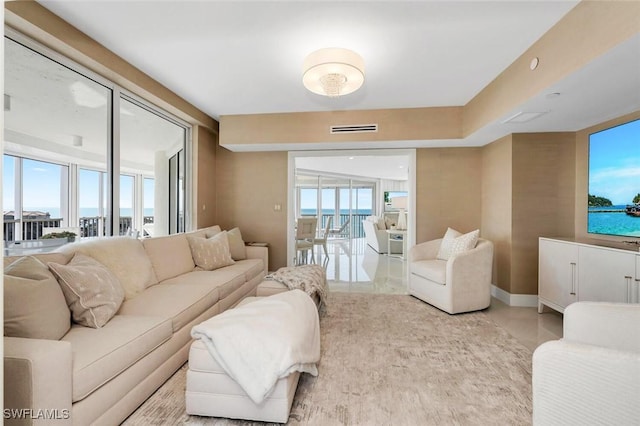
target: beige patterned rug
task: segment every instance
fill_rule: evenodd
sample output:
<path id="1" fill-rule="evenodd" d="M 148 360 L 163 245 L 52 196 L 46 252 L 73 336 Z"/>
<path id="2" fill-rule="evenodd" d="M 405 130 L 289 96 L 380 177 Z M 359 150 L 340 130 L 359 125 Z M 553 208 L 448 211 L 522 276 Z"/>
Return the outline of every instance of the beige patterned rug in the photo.
<path id="1" fill-rule="evenodd" d="M 322 358 L 318 366 L 319 377 L 302 374 L 290 414 L 289 425 L 526 425 L 531 423 L 531 351 L 497 326 L 482 312 L 450 316 L 410 296 L 332 293 L 321 320 Z M 153 395 L 126 421 L 126 425 L 247 425 L 251 422 L 185 415 L 184 400 L 186 364 Z"/>

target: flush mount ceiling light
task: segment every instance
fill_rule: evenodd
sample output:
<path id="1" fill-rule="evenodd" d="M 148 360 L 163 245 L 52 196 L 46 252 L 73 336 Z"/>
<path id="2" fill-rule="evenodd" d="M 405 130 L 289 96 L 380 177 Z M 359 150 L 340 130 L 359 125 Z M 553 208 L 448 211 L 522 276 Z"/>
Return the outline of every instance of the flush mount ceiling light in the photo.
<path id="1" fill-rule="evenodd" d="M 312 92 L 321 95 L 332 97 L 342 96 L 353 92 L 360 88 L 364 81 L 364 62 L 361 56 L 351 50 L 340 48 L 326 48 L 315 51 L 308 55 L 303 64 L 303 83 L 306 88 Z"/>

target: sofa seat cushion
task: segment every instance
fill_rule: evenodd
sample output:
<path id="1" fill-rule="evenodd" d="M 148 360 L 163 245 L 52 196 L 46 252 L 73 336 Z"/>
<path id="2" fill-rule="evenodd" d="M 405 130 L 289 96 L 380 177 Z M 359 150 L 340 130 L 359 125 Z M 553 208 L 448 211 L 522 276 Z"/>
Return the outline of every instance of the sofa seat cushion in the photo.
<path id="1" fill-rule="evenodd" d="M 70 330 L 61 340 L 71 342 L 73 357 L 72 401 L 75 402 L 83 399 L 155 349 L 163 343 L 171 338 L 172 334 L 171 321 L 163 317 L 115 315 L 104 327 L 97 329 L 89 328 L 78 325 L 73 325 Z"/>
<path id="2" fill-rule="evenodd" d="M 220 278 L 219 279 L 228 281 L 220 286 L 220 297 L 222 300 L 239 288 L 246 282 L 250 281 L 257 276 L 262 275 L 264 271 L 263 263 L 261 259 L 248 259 L 235 262 L 235 264 L 213 271 L 220 274 Z"/>
<path id="3" fill-rule="evenodd" d="M 229 295 L 256 276 L 261 274 L 263 270 L 261 259 L 249 259 L 238 261 L 231 265 L 211 271 L 198 270 L 164 281 L 163 284 L 181 285 L 194 283 L 199 284 L 205 283 L 219 288 L 219 298 L 224 299 Z"/>
<path id="4" fill-rule="evenodd" d="M 436 259 L 432 259 L 428 260 L 423 260 L 412 262 L 410 268 L 411 273 L 418 276 L 440 284 L 445 285 L 446 281 L 446 271 L 447 261 Z"/>
<path id="5" fill-rule="evenodd" d="M 135 298 L 124 302 L 118 313 L 124 315 L 159 316 L 171 319 L 174 332 L 180 329 L 211 307 L 219 300 L 219 291 L 217 283 L 194 277 L 192 272 L 177 278 L 166 281 L 151 287 Z"/>

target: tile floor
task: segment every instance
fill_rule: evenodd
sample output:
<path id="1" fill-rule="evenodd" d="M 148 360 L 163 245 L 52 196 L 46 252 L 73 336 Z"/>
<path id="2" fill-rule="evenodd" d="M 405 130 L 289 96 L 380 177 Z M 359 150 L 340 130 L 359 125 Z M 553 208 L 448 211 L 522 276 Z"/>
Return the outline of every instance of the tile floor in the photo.
<path id="1" fill-rule="evenodd" d="M 317 247 L 316 258 L 319 263 L 326 263 L 327 274 L 330 290 L 337 292 L 348 292 L 394 294 L 407 294 L 407 272 L 406 261 L 398 257 L 380 255 L 367 245 L 364 239 L 328 241 L 328 256 L 323 255 L 321 247 Z M 537 308 L 511 307 L 497 299 L 493 298 L 487 313 L 497 325 L 505 329 L 525 346 L 532 350 L 545 341 L 559 339 L 562 335 L 562 314 L 554 312 L 537 313 Z"/>

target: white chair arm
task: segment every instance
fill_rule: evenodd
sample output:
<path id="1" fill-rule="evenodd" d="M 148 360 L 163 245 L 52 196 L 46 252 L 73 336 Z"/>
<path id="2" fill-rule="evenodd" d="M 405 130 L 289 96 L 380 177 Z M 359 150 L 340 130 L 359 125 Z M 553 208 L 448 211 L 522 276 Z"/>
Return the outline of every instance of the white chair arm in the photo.
<path id="1" fill-rule="evenodd" d="M 447 262 L 447 269 L 446 273 L 447 281 L 447 285 L 451 285 L 454 292 L 464 292 L 464 290 L 455 286 L 466 285 L 485 285 L 490 288 L 492 277 L 493 251 L 493 244 L 487 240 L 481 240 L 475 248 L 451 257 Z"/>
<path id="2" fill-rule="evenodd" d="M 421 260 L 431 259 L 435 259 L 439 250 L 442 240 L 443 239 L 437 239 L 418 244 L 410 248 L 408 254 L 408 261 L 411 262 Z"/>
<path id="3" fill-rule="evenodd" d="M 564 340 L 569 341 L 594 345 L 615 349 L 633 351 L 640 354 L 640 305 L 634 304 L 595 302 L 577 302 L 568 306 L 564 311 L 563 334 Z"/>
<path id="4" fill-rule="evenodd" d="M 533 354 L 532 378 L 533 392 L 533 425 L 579 425 L 600 424 L 623 425 L 637 424 L 640 414 L 640 354 L 635 352 L 622 351 L 560 340 L 547 342 L 538 347 Z"/>

